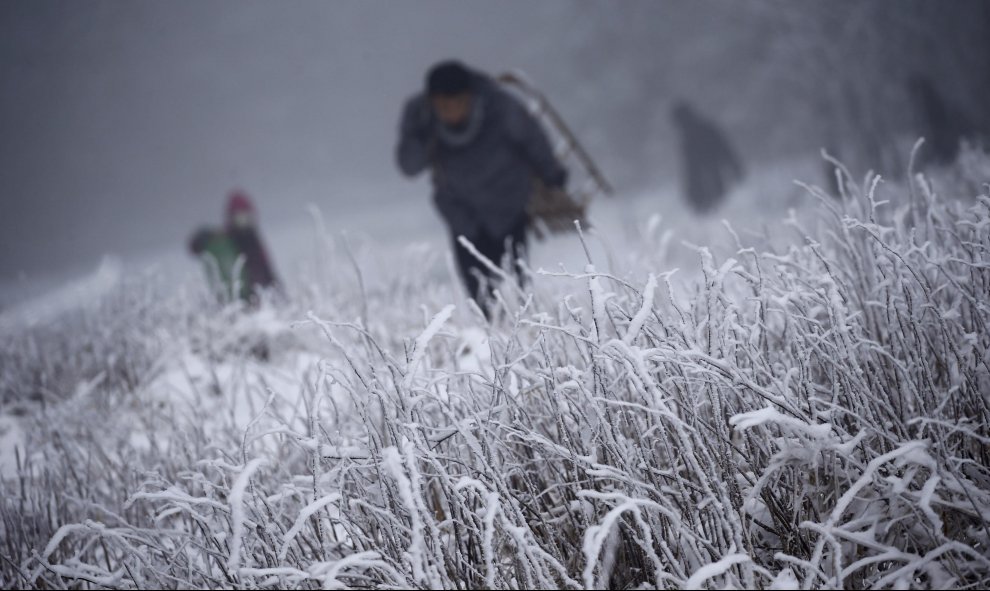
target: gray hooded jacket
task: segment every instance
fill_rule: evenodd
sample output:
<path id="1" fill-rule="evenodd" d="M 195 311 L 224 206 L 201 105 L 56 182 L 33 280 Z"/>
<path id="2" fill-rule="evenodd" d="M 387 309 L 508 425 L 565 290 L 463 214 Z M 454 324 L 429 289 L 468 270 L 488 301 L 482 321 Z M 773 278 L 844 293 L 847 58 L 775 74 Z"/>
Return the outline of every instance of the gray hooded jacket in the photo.
<path id="1" fill-rule="evenodd" d="M 517 99 L 499 87 L 495 81 L 479 73 L 473 73 L 473 96 L 472 111 L 463 129 L 454 131 L 441 124 L 434 115 L 427 96 L 421 92 L 407 100 L 403 111 L 397 155 L 398 164 L 405 175 L 414 176 L 430 166 L 432 170 L 435 203 L 453 234 L 474 238 L 482 231 L 493 237 L 505 236 L 525 218 L 527 205 L 534 189 L 533 180 L 537 177 L 550 187 L 563 187 L 568 174 L 554 155 L 548 139 L 540 125 Z"/>

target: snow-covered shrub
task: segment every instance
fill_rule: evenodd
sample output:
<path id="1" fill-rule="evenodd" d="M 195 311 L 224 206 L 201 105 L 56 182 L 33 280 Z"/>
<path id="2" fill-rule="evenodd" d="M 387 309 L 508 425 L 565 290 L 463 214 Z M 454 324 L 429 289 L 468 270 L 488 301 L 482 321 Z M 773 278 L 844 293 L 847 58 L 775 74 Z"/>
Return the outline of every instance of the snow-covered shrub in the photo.
<path id="1" fill-rule="evenodd" d="M 28 401 L 56 403 L 72 396 L 83 383 L 100 383 L 110 389 L 133 391 L 150 373 L 166 342 L 183 329 L 182 315 L 193 309 L 166 284 L 152 274 L 139 275 L 115 279 L 98 298 L 39 323 L 15 324 L 4 328 L 4 338 L 0 340 L 0 399 L 5 404 L 16 404 Z"/>
<path id="2" fill-rule="evenodd" d="M 420 253 L 392 261 L 372 280 L 347 248 L 329 248 L 319 256 L 354 275 L 297 291 L 295 301 L 256 314 L 188 325 L 174 363 L 162 363 L 128 401 L 97 413 L 75 398 L 44 411 L 18 481 L 3 482 L 2 582 L 16 586 L 194 587 L 693 588 L 704 586 L 753 588 L 974 587 L 990 584 L 990 426 L 990 196 L 967 202 L 941 199 L 920 177 L 910 188 L 886 187 L 873 178 L 840 201 L 820 195 L 815 215 L 787 218 L 794 241 L 776 250 L 742 244 L 727 256 L 699 248 L 700 274 L 683 298 L 665 268 L 646 268 L 642 279 L 600 272 L 592 259 L 582 273 L 537 274 L 525 288 L 503 284 L 501 317 L 489 326 L 470 308 L 457 309 L 442 257 Z M 198 347 L 208 329 L 235 344 L 254 334 L 274 351 L 267 362 L 238 346 Z M 273 326 L 299 320 L 290 339 Z M 117 415 L 128 422 L 92 431 Z"/>

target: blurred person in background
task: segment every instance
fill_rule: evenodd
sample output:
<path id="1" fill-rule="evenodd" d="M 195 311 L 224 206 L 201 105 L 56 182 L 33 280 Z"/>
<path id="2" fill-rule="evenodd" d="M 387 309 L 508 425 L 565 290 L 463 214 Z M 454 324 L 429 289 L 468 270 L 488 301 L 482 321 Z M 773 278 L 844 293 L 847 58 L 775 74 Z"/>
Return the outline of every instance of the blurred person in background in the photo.
<path id="1" fill-rule="evenodd" d="M 501 88 L 495 80 L 456 61 L 444 61 L 433 66 L 427 74 L 425 88 L 408 99 L 403 110 L 396 154 L 399 167 L 406 176 L 414 176 L 429 168 L 432 174 L 435 204 L 450 231 L 457 265 L 468 295 L 476 301 L 489 319 L 492 274 L 457 238 L 463 236 L 486 258 L 498 266 L 508 251 L 514 262 L 525 256 L 528 219 L 527 208 L 537 180 L 552 189 L 564 189 L 568 172 L 555 156 L 544 130 L 521 102 Z"/>
<path id="2" fill-rule="evenodd" d="M 203 261 L 210 286 L 222 301 L 232 301 L 238 299 L 255 307 L 258 303 L 261 290 L 277 287 L 278 283 L 257 229 L 257 214 L 252 202 L 242 190 L 234 190 L 229 194 L 225 214 L 225 224 L 223 228 L 204 227 L 196 231 L 189 242 L 190 251 Z"/>
<path id="3" fill-rule="evenodd" d="M 710 212 L 721 203 L 732 186 L 743 178 L 744 172 L 741 162 L 724 133 L 712 122 L 704 118 L 685 102 L 676 102 L 671 112 L 674 125 L 679 137 L 682 159 L 684 195 L 689 205 L 696 213 L 705 214 Z"/>

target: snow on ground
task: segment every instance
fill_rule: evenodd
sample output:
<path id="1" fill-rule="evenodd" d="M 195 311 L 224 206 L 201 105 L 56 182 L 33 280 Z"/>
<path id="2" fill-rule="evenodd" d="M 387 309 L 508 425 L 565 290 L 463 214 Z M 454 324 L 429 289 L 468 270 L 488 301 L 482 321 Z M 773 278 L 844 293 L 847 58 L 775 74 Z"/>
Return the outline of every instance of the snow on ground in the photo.
<path id="1" fill-rule="evenodd" d="M 0 330 L 4 329 L 5 325 L 17 324 L 30 325 L 53 321 L 61 314 L 84 303 L 98 299 L 108 292 L 119 283 L 122 271 L 121 261 L 114 257 L 105 257 L 93 272 L 67 282 L 43 294 L 23 301 L 5 310 L 0 310 Z"/>

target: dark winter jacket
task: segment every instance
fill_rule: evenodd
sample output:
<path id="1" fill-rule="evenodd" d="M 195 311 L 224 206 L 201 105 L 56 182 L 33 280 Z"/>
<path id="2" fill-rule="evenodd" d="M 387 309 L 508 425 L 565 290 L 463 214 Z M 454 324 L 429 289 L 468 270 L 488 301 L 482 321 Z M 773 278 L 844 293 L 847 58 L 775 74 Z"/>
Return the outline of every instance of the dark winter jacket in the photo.
<path id="1" fill-rule="evenodd" d="M 251 226 L 247 228 L 240 228 L 228 229 L 229 234 L 239 252 L 244 258 L 244 271 L 248 285 L 253 293 L 259 287 L 273 287 L 277 282 L 268 257 L 257 230 Z"/>
<path id="2" fill-rule="evenodd" d="M 432 169 L 435 203 L 453 233 L 471 239 L 482 231 L 493 237 L 505 236 L 526 217 L 526 206 L 533 192 L 535 176 L 551 187 L 562 187 L 566 181 L 566 171 L 555 157 L 546 134 L 522 104 L 491 79 L 479 73 L 473 73 L 473 110 L 463 130 L 456 132 L 445 127 L 434 115 L 427 96 L 421 93 L 410 98 L 406 103 L 402 117 L 397 156 L 399 166 L 406 175 L 413 176 L 428 168 Z"/>
<path id="3" fill-rule="evenodd" d="M 277 282 L 268 260 L 267 255 L 255 229 L 251 228 L 237 229 L 219 229 L 203 228 L 196 232 L 190 242 L 190 250 L 203 261 L 210 286 L 222 301 L 230 301 L 236 297 L 246 302 L 255 301 L 258 288 L 275 286 Z"/>

